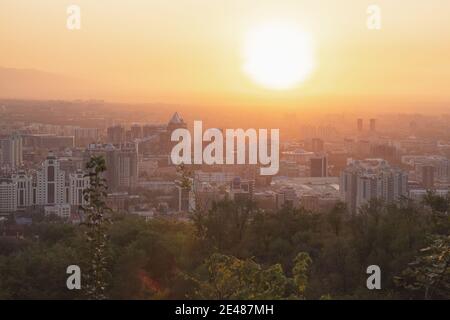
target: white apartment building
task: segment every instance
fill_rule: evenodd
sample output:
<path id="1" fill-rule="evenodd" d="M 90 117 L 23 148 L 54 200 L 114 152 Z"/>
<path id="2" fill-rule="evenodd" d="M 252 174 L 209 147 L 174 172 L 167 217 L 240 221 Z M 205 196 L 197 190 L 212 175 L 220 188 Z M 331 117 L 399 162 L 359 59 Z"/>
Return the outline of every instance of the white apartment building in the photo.
<path id="1" fill-rule="evenodd" d="M 69 174 L 69 183 L 67 191 L 68 201 L 69 205 L 76 206 L 85 205 L 86 203 L 83 195 L 83 191 L 89 187 L 89 177 L 84 174 L 81 170 L 80 170 L 75 173 Z"/>
<path id="2" fill-rule="evenodd" d="M 45 206 L 44 208 L 44 212 L 46 216 L 51 215 L 56 215 L 62 218 L 64 218 L 66 219 L 70 217 L 71 209 L 70 205 L 68 204 L 56 204 L 58 205 L 49 206 Z"/>
<path id="3" fill-rule="evenodd" d="M 17 211 L 17 184 L 11 179 L 4 178 L 0 178 L 0 214 L 8 214 Z"/>
<path id="4" fill-rule="evenodd" d="M 37 172 L 37 190 L 36 205 L 50 205 L 63 204 L 67 203 L 65 188 L 65 172 L 60 169 L 59 161 L 57 159 L 53 154 L 54 153 L 49 153 L 48 157 L 43 163 L 40 171 Z"/>
<path id="5" fill-rule="evenodd" d="M 42 164 L 41 168 L 33 174 L 20 170 L 15 173 L 9 178 L 0 178 L 0 213 L 9 213 L 32 206 L 42 206 L 47 214 L 54 213 L 62 217 L 70 216 L 70 207 L 75 206 L 86 205 L 83 195 L 83 191 L 89 187 L 89 178 L 81 170 L 71 173 L 66 174 L 60 167 L 60 162 L 51 152 Z"/>
<path id="6" fill-rule="evenodd" d="M 367 159 L 362 161 L 356 160 L 352 161 L 342 173 L 340 180 L 340 192 L 350 211 L 355 212 L 363 205 L 372 199 L 379 199 L 389 203 L 397 201 L 403 196 L 408 196 L 408 189 L 407 187 L 408 177 L 407 173 L 401 170 L 390 167 L 386 161 L 381 159 Z"/>
<path id="7" fill-rule="evenodd" d="M 10 167 L 8 168 L 14 169 L 18 168 L 22 165 L 23 161 L 22 139 L 23 138 L 19 135 L 15 133 L 10 136 L 6 138 L 0 140 L 1 157 L 0 158 L 0 165 Z"/>
<path id="8" fill-rule="evenodd" d="M 22 208 L 31 206 L 35 204 L 35 189 L 33 186 L 33 176 L 27 175 L 25 171 L 18 171 L 17 173 L 12 175 L 12 181 L 16 182 L 17 190 L 17 207 Z"/>

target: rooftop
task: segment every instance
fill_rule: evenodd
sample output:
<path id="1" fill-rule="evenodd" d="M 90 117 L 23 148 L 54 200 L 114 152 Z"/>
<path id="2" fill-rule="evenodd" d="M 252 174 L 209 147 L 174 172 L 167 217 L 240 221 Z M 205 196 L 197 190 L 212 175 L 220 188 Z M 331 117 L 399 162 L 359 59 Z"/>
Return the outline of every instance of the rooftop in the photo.
<path id="1" fill-rule="evenodd" d="M 175 112 L 169 122 L 169 124 L 184 124 L 184 120 L 182 119 L 178 113 L 179 112 Z"/>

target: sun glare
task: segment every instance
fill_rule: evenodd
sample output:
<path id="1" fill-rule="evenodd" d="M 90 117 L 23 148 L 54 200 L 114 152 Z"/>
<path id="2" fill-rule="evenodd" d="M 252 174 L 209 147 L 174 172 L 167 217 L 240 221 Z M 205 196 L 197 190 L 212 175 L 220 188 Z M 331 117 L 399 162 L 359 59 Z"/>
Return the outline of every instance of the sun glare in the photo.
<path id="1" fill-rule="evenodd" d="M 310 75 L 314 68 L 314 55 L 312 42 L 310 36 L 297 25 L 293 23 L 276 23 L 263 24 L 252 29 L 246 34 L 244 45 L 244 72 L 251 77 L 253 81 L 267 88 L 275 90 L 282 90 L 291 89 L 305 80 Z"/>

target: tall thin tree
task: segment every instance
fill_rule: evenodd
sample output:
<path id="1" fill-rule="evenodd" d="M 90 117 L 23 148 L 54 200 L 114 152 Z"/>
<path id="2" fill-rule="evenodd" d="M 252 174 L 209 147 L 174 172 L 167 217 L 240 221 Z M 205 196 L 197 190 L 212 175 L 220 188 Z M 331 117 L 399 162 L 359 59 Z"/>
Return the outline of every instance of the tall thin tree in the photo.
<path id="1" fill-rule="evenodd" d="M 110 211 L 106 203 L 107 191 L 106 179 L 102 176 L 106 169 L 105 159 L 101 156 L 93 156 L 86 165 L 87 172 L 86 176 L 89 177 L 89 186 L 83 193 L 86 204 L 81 208 L 85 214 L 84 223 L 87 227 L 87 231 L 85 233 L 88 244 L 88 269 L 85 275 L 85 293 L 89 299 L 106 299 L 106 290 L 108 283 L 109 276 L 108 267 L 108 244 L 107 227 L 110 222 L 107 216 Z"/>

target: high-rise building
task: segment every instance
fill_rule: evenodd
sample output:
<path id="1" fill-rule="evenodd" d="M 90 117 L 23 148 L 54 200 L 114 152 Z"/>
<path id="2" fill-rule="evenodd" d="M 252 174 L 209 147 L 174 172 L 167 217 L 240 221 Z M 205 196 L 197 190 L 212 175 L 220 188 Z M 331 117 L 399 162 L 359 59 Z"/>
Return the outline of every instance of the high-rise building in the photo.
<path id="1" fill-rule="evenodd" d="M 1 165 L 6 166 L 13 169 L 19 168 L 22 164 L 23 160 L 22 137 L 15 133 L 10 136 L 6 138 L 0 140 L 1 155 L 0 162 Z"/>
<path id="2" fill-rule="evenodd" d="M 310 176 L 313 177 L 327 177 L 328 175 L 328 168 L 327 157 L 325 156 L 317 156 L 319 157 L 314 157 L 310 159 Z"/>
<path id="3" fill-rule="evenodd" d="M 363 119 L 359 118 L 357 120 L 357 132 L 360 133 L 363 131 Z"/>
<path id="4" fill-rule="evenodd" d="M 96 144 L 98 145 L 90 145 L 86 151 L 85 157 L 86 161 L 91 155 L 104 156 L 106 165 L 105 179 L 106 179 L 109 191 L 114 192 L 122 189 L 133 188 L 137 186 L 138 178 L 138 152 L 137 145 L 133 143 L 129 143 L 127 144 L 123 144 L 119 146 L 114 146 L 110 144 L 106 145 Z"/>
<path id="5" fill-rule="evenodd" d="M 172 149 L 178 142 L 175 142 L 171 141 L 171 135 L 174 130 L 181 128 L 187 129 L 187 125 L 181 117 L 177 112 L 175 112 L 169 121 L 167 125 L 167 129 L 165 134 L 163 136 L 161 141 L 164 145 L 162 149 L 167 153 L 170 153 Z"/>
<path id="6" fill-rule="evenodd" d="M 83 197 L 83 192 L 89 185 L 89 178 L 85 176 L 81 170 L 74 172 L 64 172 L 61 168 L 59 159 L 51 152 L 42 164 L 40 169 L 31 173 L 20 170 L 12 174 L 10 178 L 0 178 L 0 213 L 11 213 L 18 210 L 26 210 L 27 207 L 35 206 L 43 208 L 46 214 L 54 213 L 63 217 L 67 217 L 70 213 L 70 206 L 77 206 L 87 204 Z"/>
<path id="7" fill-rule="evenodd" d="M 6 178 L 0 178 L 0 214 L 9 214 L 15 212 L 17 209 L 17 185 L 12 179 Z"/>
<path id="8" fill-rule="evenodd" d="M 48 156 L 42 165 L 41 169 L 37 173 L 37 205 L 48 205 L 63 204 L 67 202 L 65 188 L 65 172 L 60 169 L 59 161 L 51 151 Z"/>
<path id="9" fill-rule="evenodd" d="M 111 127 L 107 128 L 107 138 L 108 142 L 117 145 L 119 145 L 125 142 L 125 128 L 119 125 L 118 125 Z"/>
<path id="10" fill-rule="evenodd" d="M 22 170 L 12 175 L 12 180 L 17 186 L 17 208 L 23 208 L 31 206 L 35 203 L 35 188 L 33 188 L 33 177 Z"/>
<path id="11" fill-rule="evenodd" d="M 69 174 L 68 198 L 68 203 L 73 206 L 79 206 L 84 205 L 88 202 L 84 198 L 83 191 L 89 187 L 89 177 L 84 174 L 80 169 L 77 172 Z"/>
<path id="12" fill-rule="evenodd" d="M 434 188 L 434 184 L 435 178 L 434 180 L 435 167 L 430 165 L 425 165 L 421 166 L 421 179 L 423 188 L 428 189 L 432 189 Z"/>
<path id="13" fill-rule="evenodd" d="M 142 126 L 138 125 L 139 124 L 135 124 L 131 126 L 131 138 L 134 139 L 139 139 L 143 137 L 143 135 Z"/>
<path id="14" fill-rule="evenodd" d="M 390 162 L 394 162 L 397 158 L 398 152 L 397 148 L 393 145 L 382 143 L 371 143 L 370 148 L 370 157 L 373 158 L 381 158 L 386 160 Z"/>
<path id="15" fill-rule="evenodd" d="M 75 128 L 74 132 L 75 138 L 75 145 L 78 147 L 84 147 L 91 143 L 95 143 L 98 142 L 99 138 L 98 129 L 96 128 Z"/>
<path id="16" fill-rule="evenodd" d="M 169 121 L 167 126 L 167 130 L 170 132 L 171 132 L 176 129 L 181 128 L 187 128 L 187 124 L 185 123 L 183 119 L 178 113 L 179 112 L 175 112 Z"/>
<path id="17" fill-rule="evenodd" d="M 360 161 L 356 160 L 351 162 L 341 174 L 340 189 L 341 195 L 347 205 L 348 209 L 352 212 L 357 212 L 361 206 L 367 203 L 372 199 L 379 199 L 389 203 L 399 200 L 403 196 L 408 196 L 408 190 L 407 185 L 408 177 L 407 173 L 401 170 L 390 167 L 386 161 L 381 159 L 368 159 Z"/>
<path id="18" fill-rule="evenodd" d="M 124 188 L 133 188 L 137 186 L 138 178 L 138 152 L 137 148 L 135 144 L 129 144 L 122 147 L 119 151 L 119 187 Z"/>
<path id="19" fill-rule="evenodd" d="M 376 119 L 372 119 L 374 118 L 370 119 L 370 130 L 371 132 L 375 132 L 376 130 Z"/>
<path id="20" fill-rule="evenodd" d="M 329 167 L 329 171 L 328 174 L 335 177 L 339 176 L 342 171 L 344 170 L 347 165 L 347 159 L 349 158 L 349 154 L 347 152 L 343 151 L 333 151 L 329 152 L 327 157 Z"/>

